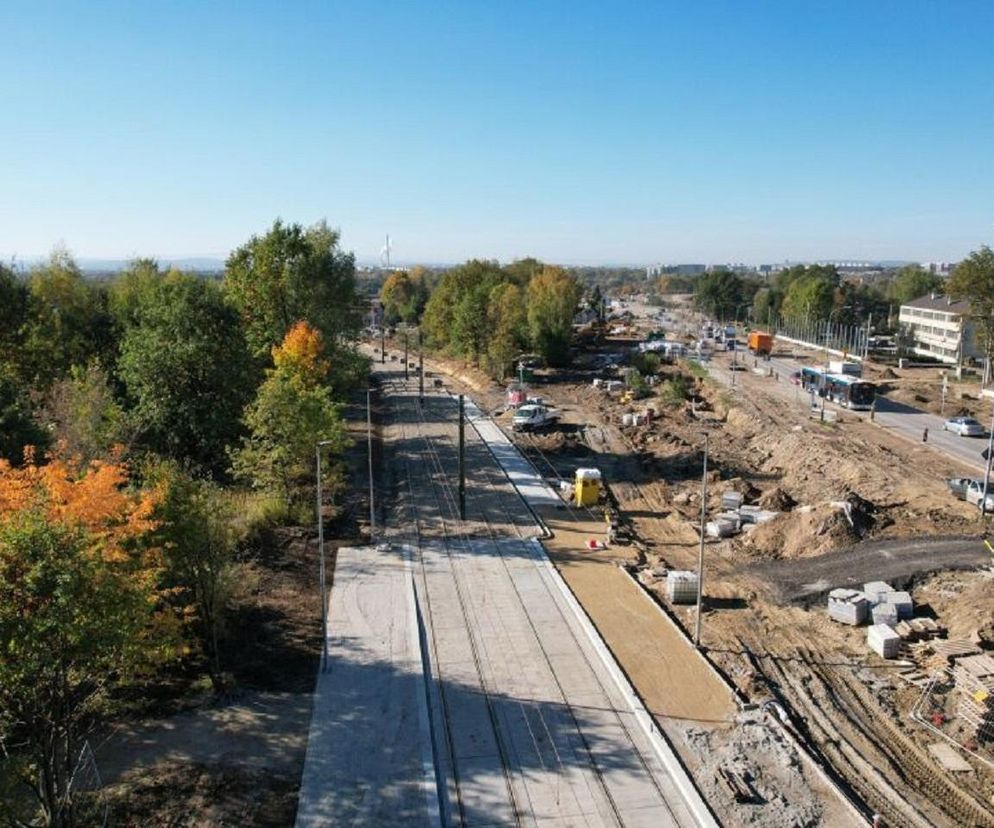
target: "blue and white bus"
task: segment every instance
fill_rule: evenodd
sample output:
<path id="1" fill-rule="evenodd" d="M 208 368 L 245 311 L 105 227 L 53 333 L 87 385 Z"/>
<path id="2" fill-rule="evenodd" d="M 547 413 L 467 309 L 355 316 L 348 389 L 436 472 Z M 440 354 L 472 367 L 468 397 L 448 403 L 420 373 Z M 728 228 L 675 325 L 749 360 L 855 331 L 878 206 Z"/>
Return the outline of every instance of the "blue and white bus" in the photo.
<path id="1" fill-rule="evenodd" d="M 821 369 L 804 366 L 801 371 L 801 385 L 805 391 L 813 392 L 841 406 L 856 410 L 870 410 L 875 399 L 875 384 L 855 376 L 828 373 Z"/>

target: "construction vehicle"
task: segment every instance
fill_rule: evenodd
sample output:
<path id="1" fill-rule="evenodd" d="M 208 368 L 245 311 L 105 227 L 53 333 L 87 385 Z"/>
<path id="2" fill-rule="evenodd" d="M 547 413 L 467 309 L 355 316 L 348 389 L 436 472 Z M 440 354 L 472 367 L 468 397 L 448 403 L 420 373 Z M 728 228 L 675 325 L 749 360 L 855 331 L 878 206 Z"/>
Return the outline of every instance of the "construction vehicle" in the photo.
<path id="1" fill-rule="evenodd" d="M 556 409 L 544 405 L 532 404 L 526 404 L 519 407 L 512 418 L 512 429 L 516 431 L 532 431 L 556 424 L 560 418 L 560 412 Z"/>
<path id="2" fill-rule="evenodd" d="M 748 349 L 755 354 L 767 356 L 771 354 L 773 346 L 773 337 L 770 333 L 754 330 L 748 334 Z"/>

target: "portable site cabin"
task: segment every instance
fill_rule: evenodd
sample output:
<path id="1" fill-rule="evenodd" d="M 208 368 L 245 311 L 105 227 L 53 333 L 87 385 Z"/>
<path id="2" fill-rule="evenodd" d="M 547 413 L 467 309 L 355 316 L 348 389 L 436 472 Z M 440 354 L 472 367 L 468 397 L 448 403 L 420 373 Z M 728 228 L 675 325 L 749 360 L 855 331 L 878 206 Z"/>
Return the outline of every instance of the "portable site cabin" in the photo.
<path id="1" fill-rule="evenodd" d="M 601 472 L 595 468 L 581 468 L 576 470 L 575 483 L 575 494 L 574 499 L 577 506 L 592 506 L 597 504 L 599 500 L 602 482 Z"/>

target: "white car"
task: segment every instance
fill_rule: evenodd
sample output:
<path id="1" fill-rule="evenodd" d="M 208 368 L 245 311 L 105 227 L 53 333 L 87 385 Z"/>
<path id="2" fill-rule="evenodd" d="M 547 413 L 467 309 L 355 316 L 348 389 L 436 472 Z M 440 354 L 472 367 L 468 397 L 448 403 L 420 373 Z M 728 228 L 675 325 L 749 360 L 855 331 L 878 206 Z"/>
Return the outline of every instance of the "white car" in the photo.
<path id="1" fill-rule="evenodd" d="M 970 417 L 960 416 L 946 420 L 944 424 L 943 429 L 947 431 L 951 431 L 961 436 L 965 436 L 972 437 L 985 435 L 985 430 L 981 423 Z"/>
<path id="2" fill-rule="evenodd" d="M 553 425 L 559 421 L 560 411 L 543 405 L 527 404 L 518 408 L 512 419 L 512 428 L 516 431 L 530 431 Z"/>
<path id="3" fill-rule="evenodd" d="M 969 503 L 973 504 L 980 508 L 981 501 L 984 500 L 984 481 L 980 480 L 972 480 L 967 483 L 965 493 L 965 500 Z M 986 497 L 986 512 L 994 514 L 994 489 L 990 489 Z"/>

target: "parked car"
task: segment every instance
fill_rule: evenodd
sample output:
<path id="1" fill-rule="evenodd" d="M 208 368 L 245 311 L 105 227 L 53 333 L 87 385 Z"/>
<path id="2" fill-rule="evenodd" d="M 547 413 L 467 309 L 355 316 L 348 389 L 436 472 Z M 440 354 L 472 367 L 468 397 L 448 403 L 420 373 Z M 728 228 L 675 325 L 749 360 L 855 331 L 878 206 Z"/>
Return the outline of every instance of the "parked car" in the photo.
<path id="1" fill-rule="evenodd" d="M 959 416 L 946 420 L 943 427 L 944 430 L 956 433 L 960 436 L 985 436 L 985 430 L 981 423 L 971 417 Z"/>
<path id="2" fill-rule="evenodd" d="M 976 505 L 979 509 L 982 500 L 984 500 L 983 494 L 984 488 L 984 481 L 978 480 L 971 480 L 968 484 L 966 488 L 965 498 L 967 502 Z M 986 511 L 994 514 L 994 491 L 989 491 L 986 498 Z"/>
<path id="3" fill-rule="evenodd" d="M 982 486 L 982 482 L 975 479 L 958 477 L 947 479 L 947 485 L 953 495 L 961 500 L 966 500 L 967 488 L 972 484 L 977 484 Z"/>

